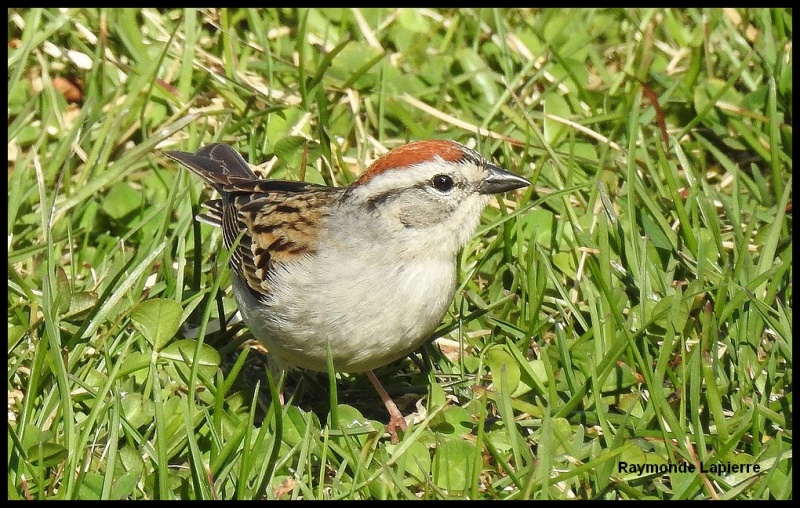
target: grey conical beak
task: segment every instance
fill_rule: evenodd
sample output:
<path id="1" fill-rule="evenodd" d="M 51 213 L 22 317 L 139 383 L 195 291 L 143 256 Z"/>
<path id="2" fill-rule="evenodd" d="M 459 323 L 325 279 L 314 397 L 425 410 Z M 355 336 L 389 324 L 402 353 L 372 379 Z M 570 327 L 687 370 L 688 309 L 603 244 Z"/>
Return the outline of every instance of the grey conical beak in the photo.
<path id="1" fill-rule="evenodd" d="M 486 178 L 481 181 L 478 187 L 478 192 L 482 194 L 495 194 L 525 187 L 531 184 L 528 180 L 491 164 L 488 164 L 485 168 L 488 174 Z"/>

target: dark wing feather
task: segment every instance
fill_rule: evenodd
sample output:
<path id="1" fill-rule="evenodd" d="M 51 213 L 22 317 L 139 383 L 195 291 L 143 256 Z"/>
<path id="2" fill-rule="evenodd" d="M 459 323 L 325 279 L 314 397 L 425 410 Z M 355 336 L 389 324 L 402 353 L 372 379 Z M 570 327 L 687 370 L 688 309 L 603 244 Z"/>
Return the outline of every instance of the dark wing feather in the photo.
<path id="1" fill-rule="evenodd" d="M 316 234 L 320 221 L 329 214 L 337 195 L 345 190 L 306 183 L 275 180 L 259 180 L 238 152 L 226 144 L 210 144 L 193 153 L 174 151 L 164 152 L 167 156 L 184 165 L 216 188 L 223 198 L 206 202 L 207 212 L 198 215 L 198 219 L 223 228 L 223 239 L 228 250 L 237 245 L 231 256 L 230 264 L 235 273 L 258 298 L 267 298 L 270 292 L 269 273 L 277 263 L 286 262 L 316 250 Z"/>

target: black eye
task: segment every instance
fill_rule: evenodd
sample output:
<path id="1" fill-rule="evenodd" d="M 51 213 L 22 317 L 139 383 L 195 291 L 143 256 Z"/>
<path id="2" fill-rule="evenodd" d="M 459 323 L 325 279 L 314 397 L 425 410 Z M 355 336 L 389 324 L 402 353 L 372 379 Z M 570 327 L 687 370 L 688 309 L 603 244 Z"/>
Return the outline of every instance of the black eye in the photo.
<path id="1" fill-rule="evenodd" d="M 445 193 L 450 191 L 454 188 L 454 183 L 453 179 L 449 175 L 435 175 L 431 180 L 431 185 L 436 189 L 441 192 Z"/>

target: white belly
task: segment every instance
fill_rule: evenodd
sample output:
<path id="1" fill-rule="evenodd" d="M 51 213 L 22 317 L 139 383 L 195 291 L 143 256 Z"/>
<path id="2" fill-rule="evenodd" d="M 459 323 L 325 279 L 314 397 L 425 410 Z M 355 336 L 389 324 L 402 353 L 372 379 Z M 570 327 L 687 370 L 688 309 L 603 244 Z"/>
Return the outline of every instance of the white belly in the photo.
<path id="1" fill-rule="evenodd" d="M 338 371 L 359 372 L 376 368 L 398 359 L 416 349 L 427 339 L 441 321 L 452 300 L 455 287 L 455 259 L 426 259 L 397 263 L 394 270 L 387 268 L 386 259 L 376 259 L 356 265 L 358 270 L 351 269 L 353 262 L 343 263 L 341 253 L 328 258 L 323 253 L 301 259 L 290 269 L 276 270 L 272 286 L 274 290 L 268 305 L 257 302 L 234 275 L 234 292 L 245 322 L 253 333 L 269 350 L 287 364 L 326 372 L 328 348 Z"/>

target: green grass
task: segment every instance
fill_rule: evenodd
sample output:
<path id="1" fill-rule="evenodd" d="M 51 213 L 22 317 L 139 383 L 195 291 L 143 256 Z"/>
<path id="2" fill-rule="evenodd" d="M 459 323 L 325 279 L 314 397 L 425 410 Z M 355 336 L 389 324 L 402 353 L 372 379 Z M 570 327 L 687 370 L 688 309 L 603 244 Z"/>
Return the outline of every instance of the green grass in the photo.
<path id="1" fill-rule="evenodd" d="M 368 10 L 8 10 L 8 496 L 12 499 L 207 499 L 211 498 L 410 499 L 792 499 L 792 10 Z M 425 346 L 420 364 L 406 359 L 376 373 L 414 422 L 394 446 L 381 430 L 388 416 L 364 376 L 337 374 L 337 382 L 292 372 L 289 405 L 272 404 L 280 381 L 267 377 L 262 351 L 241 344 L 250 336 L 240 324 L 219 331 L 219 317 L 235 310 L 220 232 L 192 220 L 209 190 L 158 152 L 226 141 L 274 177 L 347 186 L 386 148 L 429 137 L 467 142 L 497 163 L 534 181 L 533 187 L 494 201 L 459 261 L 460 288 L 438 332 L 447 347 Z M 646 467 L 703 464 L 707 472 L 623 472 L 621 462 Z M 727 474 L 709 468 L 732 463 L 761 469 Z"/>

